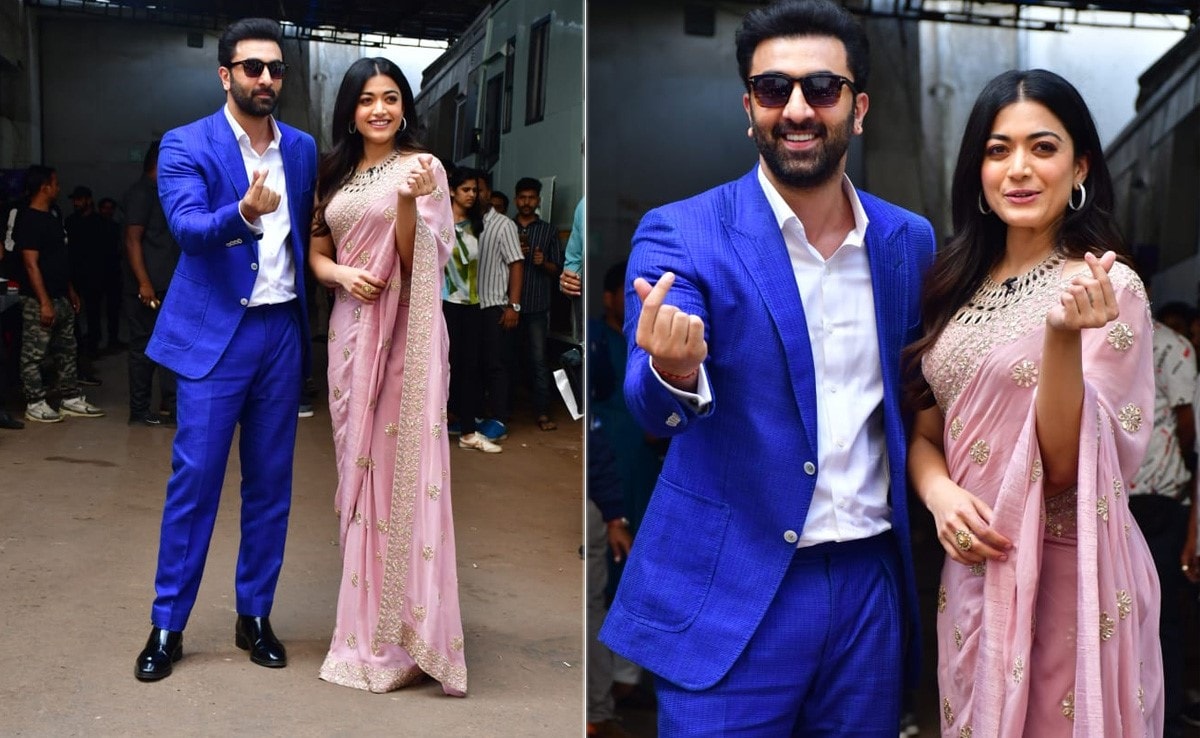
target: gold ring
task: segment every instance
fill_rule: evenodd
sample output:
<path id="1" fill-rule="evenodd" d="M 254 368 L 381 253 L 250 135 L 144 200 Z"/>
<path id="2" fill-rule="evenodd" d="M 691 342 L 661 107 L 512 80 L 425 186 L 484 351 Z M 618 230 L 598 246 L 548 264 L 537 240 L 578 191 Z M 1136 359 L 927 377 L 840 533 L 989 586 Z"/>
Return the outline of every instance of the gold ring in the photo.
<path id="1" fill-rule="evenodd" d="M 966 552 L 970 551 L 973 545 L 973 535 L 969 530 L 963 529 L 958 529 L 955 534 L 955 539 L 957 547 L 960 551 Z"/>
<path id="2" fill-rule="evenodd" d="M 372 295 L 374 292 L 374 288 L 371 284 L 367 284 L 362 287 L 362 292 L 367 295 Z"/>

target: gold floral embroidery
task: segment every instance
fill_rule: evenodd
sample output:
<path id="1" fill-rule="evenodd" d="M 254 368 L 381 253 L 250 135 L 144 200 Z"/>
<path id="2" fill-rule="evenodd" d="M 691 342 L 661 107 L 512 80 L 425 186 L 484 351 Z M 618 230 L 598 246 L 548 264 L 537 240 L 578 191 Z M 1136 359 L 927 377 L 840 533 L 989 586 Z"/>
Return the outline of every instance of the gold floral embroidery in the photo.
<path id="1" fill-rule="evenodd" d="M 1145 711 L 1144 694 L 1144 689 L 1140 684 L 1137 693 L 1137 697 L 1140 711 L 1144 713 Z"/>
<path id="2" fill-rule="evenodd" d="M 385 209 L 383 215 L 385 219 L 389 222 L 394 221 L 396 216 L 396 210 L 394 206 L 390 206 Z"/>
<path id="3" fill-rule="evenodd" d="M 431 561 L 434 557 L 434 550 L 433 546 L 429 545 L 425 545 L 422 550 L 422 554 L 423 558 L 427 561 Z"/>
<path id="4" fill-rule="evenodd" d="M 359 581 L 359 576 L 357 572 L 352 572 L 351 579 L 351 586 L 357 588 Z"/>
<path id="5" fill-rule="evenodd" d="M 954 722 L 955 716 L 950 702 L 948 698 L 943 698 L 943 717 L 946 724 L 950 725 Z"/>
<path id="6" fill-rule="evenodd" d="M 1042 477 L 1043 469 L 1042 463 L 1039 459 L 1035 459 L 1032 464 L 1031 468 L 1030 481 L 1035 483 Z"/>
<path id="7" fill-rule="evenodd" d="M 348 360 L 350 358 L 351 354 L 351 350 L 347 347 L 343 349 L 343 356 L 344 360 Z"/>
<path id="8" fill-rule="evenodd" d="M 354 516 L 353 522 L 357 525 L 361 525 L 363 520 L 363 516 L 361 512 L 356 512 Z"/>
<path id="9" fill-rule="evenodd" d="M 363 456 L 356 459 L 356 465 L 360 468 L 375 469 L 375 461 L 368 457 Z"/>
<path id="10" fill-rule="evenodd" d="M 385 427 L 385 435 L 393 437 L 398 434 L 399 427 L 397 423 L 388 423 Z"/>
<path id="11" fill-rule="evenodd" d="M 388 534 L 388 522 L 384 519 L 381 518 L 376 521 L 376 527 L 378 531 L 382 534 Z"/>
<path id="12" fill-rule="evenodd" d="M 938 613 L 944 613 L 947 605 L 947 591 L 945 585 L 939 585 L 937 596 L 937 607 Z"/>
<path id="13" fill-rule="evenodd" d="M 346 639 L 347 646 L 350 648 L 356 648 L 357 644 L 357 638 L 354 633 L 350 633 Z"/>
<path id="14" fill-rule="evenodd" d="M 963 644 L 963 636 L 960 629 L 956 624 L 953 635 L 955 644 L 957 649 L 961 651 Z"/>
<path id="15" fill-rule="evenodd" d="M 359 264 L 365 267 L 370 261 L 371 255 L 371 251 L 364 251 L 359 254 L 358 259 Z"/>
<path id="16" fill-rule="evenodd" d="M 1102 612 L 1100 616 L 1100 629 L 1099 633 L 1102 641 L 1107 641 L 1111 639 L 1115 633 L 1115 622 L 1107 612 Z"/>
<path id="17" fill-rule="evenodd" d="M 1101 496 L 1097 501 L 1097 513 L 1100 518 L 1106 522 L 1109 520 L 1109 502 L 1107 496 Z"/>
<path id="18" fill-rule="evenodd" d="M 431 194 L 433 198 L 438 201 L 442 200 L 446 194 L 440 185 L 439 184 Z"/>
<path id="19" fill-rule="evenodd" d="M 340 388 L 335 386 L 332 393 L 335 399 L 336 400 L 341 398 L 342 392 Z"/>
<path id="20" fill-rule="evenodd" d="M 1015 658 L 1012 674 L 1014 683 L 1020 684 L 1023 679 L 1024 669 L 1025 668 L 1023 656 L 1019 656 Z"/>
<path id="21" fill-rule="evenodd" d="M 1113 485 L 1114 493 L 1115 497 L 1120 498 L 1123 493 L 1123 482 L 1118 478 L 1113 478 Z"/>
<path id="22" fill-rule="evenodd" d="M 461 636 L 457 636 L 451 639 L 450 646 L 451 650 L 456 651 L 462 651 L 464 646 L 464 641 Z"/>
<path id="23" fill-rule="evenodd" d="M 951 421 L 950 428 L 950 434 L 951 440 L 957 440 L 960 436 L 964 429 L 964 423 L 960 417 L 956 417 Z"/>
<path id="24" fill-rule="evenodd" d="M 437 500 L 440 494 L 440 488 L 436 485 L 430 484 L 427 488 L 427 493 L 431 500 Z"/>
<path id="25" fill-rule="evenodd" d="M 338 290 L 338 299 L 343 302 L 349 300 L 349 294 L 344 290 Z"/>
<path id="26" fill-rule="evenodd" d="M 431 427 L 431 434 L 434 439 L 440 438 L 442 429 L 440 424 L 434 423 Z"/>
<path id="27" fill-rule="evenodd" d="M 448 243 L 451 239 L 451 233 L 449 227 L 444 227 L 440 230 L 439 235 L 441 236 L 441 240 Z"/>
<path id="28" fill-rule="evenodd" d="M 1124 524 L 1124 534 L 1126 538 L 1129 538 L 1130 534 L 1130 522 L 1129 524 L 1128 522 Z"/>
<path id="29" fill-rule="evenodd" d="M 1126 351 L 1133 345 L 1134 333 L 1131 327 L 1127 324 L 1123 322 L 1115 322 L 1109 330 L 1107 336 L 1107 341 L 1109 345 L 1116 350 L 1122 352 Z"/>
<path id="30" fill-rule="evenodd" d="M 985 464 L 990 456 L 990 448 L 986 441 L 979 439 L 972 444 L 969 450 L 969 455 L 975 463 L 981 465 Z"/>
<path id="31" fill-rule="evenodd" d="M 356 306 L 353 311 L 353 317 L 355 321 L 359 320 L 361 316 L 362 310 L 361 306 Z"/>
<path id="32" fill-rule="evenodd" d="M 980 577 L 984 576 L 986 571 L 986 562 L 979 562 L 981 563 L 972 564 L 969 568 L 970 572 L 973 576 Z"/>
<path id="33" fill-rule="evenodd" d="M 969 724 L 960 729 L 959 738 L 972 738 L 972 728 Z"/>
<path id="34" fill-rule="evenodd" d="M 1134 404 L 1130 403 L 1121 409 L 1118 415 L 1118 420 L 1122 428 L 1130 433 L 1135 433 L 1140 429 L 1142 422 L 1142 410 Z"/>
<path id="35" fill-rule="evenodd" d="M 1075 716 L 1075 698 L 1074 691 L 1070 689 L 1061 703 L 1061 710 L 1063 715 L 1068 719 L 1073 721 Z"/>
<path id="36" fill-rule="evenodd" d="M 1044 500 L 1043 516 L 1046 532 L 1053 537 L 1060 538 L 1073 537 L 1077 532 L 1077 488 L 1072 488 L 1062 493 Z"/>
<path id="37" fill-rule="evenodd" d="M 336 340 L 336 332 L 334 329 L 330 329 L 328 333 L 328 339 L 331 343 Z"/>
<path id="38" fill-rule="evenodd" d="M 412 611 L 414 619 L 419 622 L 423 622 L 426 617 L 426 608 L 423 606 L 413 606 Z"/>
<path id="39" fill-rule="evenodd" d="M 1034 386 L 1037 382 L 1039 374 L 1039 370 L 1036 364 L 1029 360 L 1025 360 L 1012 367 L 1011 374 L 1011 378 L 1019 387 L 1026 388 Z"/>
<path id="40" fill-rule="evenodd" d="M 1131 596 L 1127 590 L 1118 590 L 1116 594 L 1119 617 L 1122 621 L 1132 613 L 1133 601 Z"/>

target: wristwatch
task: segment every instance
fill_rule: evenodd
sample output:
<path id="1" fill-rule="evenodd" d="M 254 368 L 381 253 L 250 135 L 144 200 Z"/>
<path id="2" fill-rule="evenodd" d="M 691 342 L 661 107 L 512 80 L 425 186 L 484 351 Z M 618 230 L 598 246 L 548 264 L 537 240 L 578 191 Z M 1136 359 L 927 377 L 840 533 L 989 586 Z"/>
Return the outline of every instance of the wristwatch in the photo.
<path id="1" fill-rule="evenodd" d="M 508 303 L 508 307 L 512 309 L 514 312 L 519 313 L 521 312 L 521 305 L 518 303 L 512 303 Z"/>

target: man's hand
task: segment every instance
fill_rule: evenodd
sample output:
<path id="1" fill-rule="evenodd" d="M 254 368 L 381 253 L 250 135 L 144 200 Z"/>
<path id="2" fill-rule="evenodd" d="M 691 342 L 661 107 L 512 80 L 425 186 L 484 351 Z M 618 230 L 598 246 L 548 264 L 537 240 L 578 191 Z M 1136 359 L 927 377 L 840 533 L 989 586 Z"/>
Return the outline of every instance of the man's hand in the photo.
<path id="1" fill-rule="evenodd" d="M 53 325 L 55 318 L 55 309 L 52 301 L 43 301 L 40 303 L 39 320 L 40 324 L 45 328 L 49 328 Z"/>
<path id="2" fill-rule="evenodd" d="M 510 330 L 516 328 L 519 322 L 519 314 L 510 306 L 505 306 L 500 316 L 499 323 L 505 330 Z"/>
<path id="3" fill-rule="evenodd" d="M 565 294 L 571 297 L 580 297 L 582 293 L 582 282 L 579 274 L 564 268 L 560 276 L 560 290 Z"/>
<path id="4" fill-rule="evenodd" d="M 632 545 L 632 536 L 624 518 L 607 521 L 607 539 L 615 563 L 620 563 L 627 557 Z"/>
<path id="5" fill-rule="evenodd" d="M 252 223 L 258 220 L 261 216 L 275 211 L 280 204 L 281 196 L 264 185 L 269 170 L 261 169 L 255 171 L 249 188 L 239 204 L 239 210 L 246 221 Z"/>
<path id="6" fill-rule="evenodd" d="M 157 302 L 156 293 L 152 284 L 148 282 L 139 284 L 138 291 L 138 297 L 140 302 L 147 307 L 156 307 L 155 303 Z"/>
<path id="7" fill-rule="evenodd" d="M 669 381 L 674 377 L 693 378 L 707 356 L 707 345 L 704 338 L 705 328 L 702 318 L 685 313 L 675 306 L 664 304 L 664 300 L 675 280 L 673 272 L 666 272 L 652 288 L 644 278 L 636 278 L 633 286 L 642 302 L 642 306 L 635 337 L 637 345 L 648 353 L 656 370 Z"/>

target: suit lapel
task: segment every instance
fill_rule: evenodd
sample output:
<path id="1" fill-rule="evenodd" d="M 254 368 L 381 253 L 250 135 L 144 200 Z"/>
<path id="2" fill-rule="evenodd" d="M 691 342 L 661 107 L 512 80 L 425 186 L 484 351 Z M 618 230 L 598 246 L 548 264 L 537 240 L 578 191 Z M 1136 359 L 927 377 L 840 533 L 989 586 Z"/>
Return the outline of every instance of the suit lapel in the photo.
<path id="1" fill-rule="evenodd" d="M 885 396 L 894 396 L 898 389 L 889 379 L 898 376 L 899 355 L 902 348 L 906 317 L 899 308 L 907 304 L 904 295 L 908 285 L 908 265 L 903 249 L 899 247 L 897 234 L 888 221 L 886 214 L 876 208 L 869 195 L 859 192 L 869 223 L 865 240 L 874 298 L 876 326 L 878 337 Z"/>
<path id="2" fill-rule="evenodd" d="M 730 225 L 731 242 L 734 252 L 742 262 L 767 306 L 768 313 L 784 348 L 784 358 L 808 443 L 814 454 L 817 449 L 815 372 L 804 307 L 800 299 L 785 242 L 757 178 L 757 168 L 736 182 Z"/>
<path id="3" fill-rule="evenodd" d="M 209 135 L 213 150 L 238 198 L 242 197 L 250 186 L 240 148 L 232 129 L 225 118 L 223 110 L 218 110 L 216 114 L 210 118 L 210 131 Z"/>

